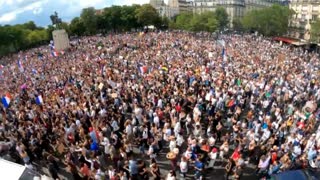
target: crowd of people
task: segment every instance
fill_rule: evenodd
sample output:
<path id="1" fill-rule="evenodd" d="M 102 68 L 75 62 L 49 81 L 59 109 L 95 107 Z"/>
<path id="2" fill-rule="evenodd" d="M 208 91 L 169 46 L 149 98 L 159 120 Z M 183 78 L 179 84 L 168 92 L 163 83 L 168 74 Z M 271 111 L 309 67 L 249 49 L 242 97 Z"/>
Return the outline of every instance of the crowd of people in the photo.
<path id="1" fill-rule="evenodd" d="M 18 53 L 10 57 L 3 57 L 1 61 L 9 62 L 0 68 L 0 89 L 2 100 L 0 119 L 0 151 L 16 158 L 16 162 L 23 163 L 29 168 L 33 168 L 40 161 L 49 171 L 52 178 L 61 180 L 60 172 L 65 168 L 73 179 L 101 179 L 120 180 L 165 179 L 169 180 L 189 178 L 196 179 L 204 179 L 214 169 L 216 160 L 226 162 L 225 179 L 240 179 L 244 177 L 243 171 L 250 164 L 256 165 L 256 172 L 251 172 L 258 178 L 267 178 L 274 174 L 295 169 L 320 168 L 320 128 L 318 128 L 320 98 L 319 77 L 319 58 L 317 54 L 310 53 L 262 37 L 250 35 L 219 35 L 218 40 L 205 33 L 197 34 L 178 32 L 151 32 L 143 34 L 132 33 L 85 37 L 72 41 L 70 49 L 57 57 L 52 56 L 49 47 L 41 47 Z M 161 158 L 169 162 L 170 170 L 166 172 L 158 163 Z"/>

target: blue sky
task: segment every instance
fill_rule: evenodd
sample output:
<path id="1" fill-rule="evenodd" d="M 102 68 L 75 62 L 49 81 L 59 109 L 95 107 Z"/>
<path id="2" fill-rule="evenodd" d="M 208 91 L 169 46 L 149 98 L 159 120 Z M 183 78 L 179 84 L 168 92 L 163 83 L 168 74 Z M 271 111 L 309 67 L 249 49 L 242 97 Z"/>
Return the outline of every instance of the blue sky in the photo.
<path id="1" fill-rule="evenodd" d="M 51 24 L 50 15 L 57 11 L 59 16 L 62 20 L 67 22 L 71 21 L 74 17 L 79 16 L 82 9 L 88 7 L 94 7 L 98 9 L 114 5 L 121 5 L 142 4 L 149 3 L 149 0 L 0 0 L 0 25 L 11 24 L 11 25 L 15 24 L 24 23 L 31 20 L 35 22 L 37 25 L 44 26 Z"/>

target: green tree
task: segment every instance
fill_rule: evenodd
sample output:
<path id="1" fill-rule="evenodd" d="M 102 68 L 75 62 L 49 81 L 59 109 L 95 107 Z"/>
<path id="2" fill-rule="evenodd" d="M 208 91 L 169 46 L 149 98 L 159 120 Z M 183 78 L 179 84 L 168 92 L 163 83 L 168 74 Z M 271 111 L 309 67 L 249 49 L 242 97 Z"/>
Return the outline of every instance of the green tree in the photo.
<path id="1" fill-rule="evenodd" d="M 229 22 L 228 15 L 225 9 L 226 8 L 220 7 L 216 7 L 218 8 L 214 11 L 215 19 L 217 20 L 219 29 L 222 30 L 228 26 Z"/>
<path id="2" fill-rule="evenodd" d="M 318 19 L 313 23 L 311 25 L 311 41 L 319 43 L 320 41 L 320 19 Z"/>
<path id="3" fill-rule="evenodd" d="M 234 18 L 232 23 L 233 25 L 233 29 L 237 31 L 243 31 L 243 26 L 240 18 Z"/>
<path id="4" fill-rule="evenodd" d="M 47 29 L 45 30 L 47 30 L 47 34 L 50 40 L 54 39 L 53 38 L 52 36 L 52 32 L 53 32 L 55 28 L 51 25 L 48 25 Z"/>
<path id="5" fill-rule="evenodd" d="M 161 22 L 159 15 L 156 9 L 149 4 L 145 4 L 136 9 L 136 13 L 135 17 L 137 18 L 138 24 L 139 22 L 142 26 L 146 26 L 151 25 L 159 26 L 159 22 Z"/>
<path id="6" fill-rule="evenodd" d="M 168 29 L 170 21 L 168 17 L 162 17 L 161 20 L 161 28 L 164 29 Z"/>
<path id="7" fill-rule="evenodd" d="M 4 26 L 0 26 L 0 55 L 4 55 L 11 52 L 18 52 L 16 51 L 27 49 L 45 43 L 49 40 L 48 32 L 45 28 L 37 27 L 31 20 L 30 22 L 23 24 L 19 24 L 12 26 L 8 25 Z"/>
<path id="8" fill-rule="evenodd" d="M 31 31 L 29 34 L 28 32 L 27 39 L 30 45 L 35 45 L 41 41 L 41 38 L 38 31 Z"/>
<path id="9" fill-rule="evenodd" d="M 122 20 L 121 19 L 121 7 L 119 6 L 114 6 L 106 8 L 105 8 L 103 13 L 102 16 L 102 20 L 101 25 L 106 29 L 110 29 L 115 32 L 116 31 L 120 30 L 123 24 Z"/>
<path id="10" fill-rule="evenodd" d="M 190 20 L 193 19 L 193 14 L 188 12 L 184 12 L 180 14 L 176 17 L 175 27 L 178 29 L 186 30 L 190 30 L 191 22 Z"/>
<path id="11" fill-rule="evenodd" d="M 71 32 L 69 26 L 66 22 L 61 22 L 59 25 L 60 29 L 64 29 L 69 35 Z"/>
<path id="12" fill-rule="evenodd" d="M 32 30 L 32 31 L 38 29 L 38 28 L 34 22 L 33 21 L 29 21 L 29 22 L 23 24 L 22 26 L 27 29 Z"/>
<path id="13" fill-rule="evenodd" d="M 205 12 L 200 14 L 195 14 L 192 18 L 190 24 L 190 30 L 193 31 L 197 32 L 200 31 L 205 31 L 212 32 L 216 31 L 216 30 L 218 26 L 218 22 L 215 18 L 215 13 L 210 11 Z"/>
<path id="14" fill-rule="evenodd" d="M 268 8 L 267 8 L 259 10 L 254 10 L 249 12 L 243 17 L 242 21 L 241 21 L 244 28 L 249 31 L 257 31 L 263 34 L 264 35 L 269 36 L 282 35 L 286 33 L 288 29 L 289 18 L 290 18 L 293 12 L 287 7 L 276 5 L 273 6 Z"/>
<path id="15" fill-rule="evenodd" d="M 91 35 L 96 33 L 97 31 L 97 19 L 96 10 L 92 7 L 87 8 L 83 9 L 80 16 L 82 21 L 83 21 L 84 25 L 86 28 L 86 33 Z"/>
<path id="16" fill-rule="evenodd" d="M 75 35 L 80 36 L 84 34 L 86 30 L 86 29 L 83 22 L 82 21 L 79 17 L 77 17 L 73 19 L 72 20 L 69 26 L 70 31 L 71 35 Z"/>
<path id="17" fill-rule="evenodd" d="M 121 11 L 121 16 L 120 18 L 123 23 L 123 30 L 127 31 L 133 29 L 131 28 L 137 29 L 139 26 L 138 20 L 135 13 L 136 11 L 140 6 L 138 5 L 133 5 L 131 6 L 122 6 Z"/>

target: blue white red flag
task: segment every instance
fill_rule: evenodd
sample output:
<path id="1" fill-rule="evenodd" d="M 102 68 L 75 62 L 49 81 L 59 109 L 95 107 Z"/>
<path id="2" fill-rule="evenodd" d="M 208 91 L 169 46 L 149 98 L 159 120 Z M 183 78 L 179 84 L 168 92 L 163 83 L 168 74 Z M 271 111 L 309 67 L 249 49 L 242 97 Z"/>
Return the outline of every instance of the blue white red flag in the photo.
<path id="1" fill-rule="evenodd" d="M 7 108 L 9 107 L 11 100 L 12 99 L 9 93 L 5 93 L 7 94 L 3 97 L 2 97 L 1 101 L 4 107 Z"/>
<path id="2" fill-rule="evenodd" d="M 41 95 L 40 95 L 36 97 L 36 104 L 39 105 L 43 104 L 43 100 Z"/>

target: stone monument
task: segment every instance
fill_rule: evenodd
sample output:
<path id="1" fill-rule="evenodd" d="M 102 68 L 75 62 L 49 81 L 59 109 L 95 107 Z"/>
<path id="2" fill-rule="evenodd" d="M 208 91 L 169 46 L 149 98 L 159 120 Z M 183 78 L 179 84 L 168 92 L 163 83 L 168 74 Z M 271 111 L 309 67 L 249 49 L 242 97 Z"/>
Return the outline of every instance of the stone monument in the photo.
<path id="1" fill-rule="evenodd" d="M 50 16 L 50 18 L 55 29 L 52 33 L 54 45 L 55 46 L 55 50 L 60 51 L 64 50 L 70 47 L 70 44 L 67 32 L 63 29 L 61 29 L 61 25 L 62 21 L 61 18 L 58 17 L 58 13 L 56 11 L 54 14 Z"/>

